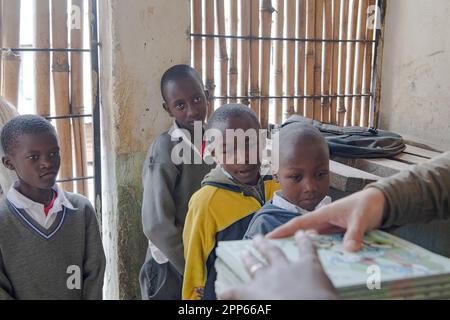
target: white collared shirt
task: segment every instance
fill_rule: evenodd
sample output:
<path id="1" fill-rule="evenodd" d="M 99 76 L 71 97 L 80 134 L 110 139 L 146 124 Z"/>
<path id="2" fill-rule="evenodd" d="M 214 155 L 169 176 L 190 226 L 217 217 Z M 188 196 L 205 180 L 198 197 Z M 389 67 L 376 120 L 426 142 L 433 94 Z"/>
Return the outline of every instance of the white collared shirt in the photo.
<path id="1" fill-rule="evenodd" d="M 17 209 L 21 209 L 25 211 L 29 216 L 41 226 L 46 229 L 50 228 L 54 222 L 58 213 L 63 210 L 63 206 L 67 208 L 72 210 L 76 210 L 66 197 L 64 192 L 56 185 L 51 188 L 58 194 L 54 202 L 53 207 L 49 211 L 47 217 L 45 214 L 44 205 L 33 201 L 22 194 L 15 188 L 18 182 L 16 182 L 9 190 L 7 194 L 7 198 Z"/>
<path id="2" fill-rule="evenodd" d="M 275 192 L 273 197 L 272 204 L 275 206 L 293 213 L 297 213 L 301 215 L 311 212 L 298 206 L 293 204 L 284 198 L 283 197 L 281 193 L 281 190 Z M 329 204 L 331 204 L 332 200 L 331 197 L 327 196 L 316 206 L 315 210 L 316 209 L 320 209 L 319 208 Z"/>

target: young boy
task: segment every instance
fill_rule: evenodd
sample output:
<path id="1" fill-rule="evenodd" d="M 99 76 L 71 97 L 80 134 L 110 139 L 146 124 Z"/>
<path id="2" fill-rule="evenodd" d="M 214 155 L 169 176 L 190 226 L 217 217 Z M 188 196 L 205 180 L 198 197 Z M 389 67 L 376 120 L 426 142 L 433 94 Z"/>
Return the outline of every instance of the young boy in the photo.
<path id="1" fill-rule="evenodd" d="M 18 175 L 18 181 L 10 188 L 5 200 L 0 203 L 0 299 L 101 299 L 105 266 L 105 257 L 94 209 L 88 200 L 82 196 L 66 192 L 58 187 L 55 183 L 60 166 L 59 144 L 55 130 L 49 122 L 39 116 L 27 115 L 13 118 L 4 127 L 1 134 L 1 142 L 5 155 L 2 159 L 4 166 Z"/>
<path id="2" fill-rule="evenodd" d="M 261 208 L 264 203 L 272 198 L 273 193 L 279 188 L 278 184 L 269 178 L 265 178 L 260 175 L 260 159 L 258 147 L 259 139 L 241 139 L 246 145 L 239 145 L 233 140 L 239 140 L 232 136 L 227 136 L 226 131 L 233 133 L 244 132 L 253 133 L 255 137 L 259 137 L 260 124 L 254 112 L 245 105 L 225 105 L 216 110 L 208 122 L 208 132 L 213 129 L 223 137 L 223 145 L 216 143 L 215 147 L 211 152 L 218 163 L 217 167 L 208 174 L 202 182 L 202 188 L 193 195 L 189 203 L 189 211 L 187 215 L 183 236 L 186 264 L 183 285 L 183 299 L 215 299 L 214 284 L 216 274 L 214 267 L 216 242 L 224 240 L 233 240 L 242 239 L 253 213 Z"/>
<path id="3" fill-rule="evenodd" d="M 200 189 L 202 178 L 214 167 L 207 164 L 203 158 L 203 125 L 206 115 L 208 104 L 208 95 L 198 74 L 194 69 L 186 65 L 176 65 L 165 72 L 161 80 L 161 93 L 164 101 L 163 108 L 175 120 L 169 131 L 159 136 L 150 147 L 143 169 L 143 190 L 142 219 L 144 232 L 149 241 L 146 260 L 141 270 L 140 277 L 142 299 L 158 299 L 177 300 L 181 299 L 182 281 L 182 276 L 184 269 L 184 259 L 182 237 L 182 232 L 188 208 L 188 202 L 193 193 Z M 194 127 L 201 128 L 194 136 Z"/>
<path id="4" fill-rule="evenodd" d="M 274 176 L 282 188 L 274 194 L 273 200 L 265 204 L 263 208 L 255 214 L 245 235 L 245 239 L 252 238 L 259 233 L 265 235 L 277 227 L 300 215 L 305 214 L 327 204 L 331 203 L 331 198 L 327 196 L 329 188 L 329 148 L 320 131 L 312 126 L 296 123 L 292 123 L 280 130 L 279 143 L 274 145 L 274 152 L 278 152 L 278 171 Z"/>

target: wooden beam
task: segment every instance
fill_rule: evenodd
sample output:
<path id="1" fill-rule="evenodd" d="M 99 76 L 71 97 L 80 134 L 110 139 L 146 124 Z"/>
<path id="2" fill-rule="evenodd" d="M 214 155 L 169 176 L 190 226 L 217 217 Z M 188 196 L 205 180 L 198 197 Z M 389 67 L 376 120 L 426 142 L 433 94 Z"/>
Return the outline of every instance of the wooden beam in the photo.
<path id="1" fill-rule="evenodd" d="M 271 47 L 272 43 L 269 39 L 261 42 L 261 59 L 260 82 L 260 87 L 262 96 L 270 96 L 270 75 L 271 53 Z M 261 13 L 262 31 L 262 36 L 267 37 L 271 37 L 272 25 L 272 15 L 274 11 L 271 0 L 263 0 L 262 3 Z M 269 99 L 262 99 L 260 105 L 260 120 L 262 128 L 267 129 L 269 124 Z"/>
<path id="2" fill-rule="evenodd" d="M 383 59 L 384 37 L 385 25 L 386 5 L 387 1 L 381 1 L 381 6 L 379 7 L 380 13 L 379 15 L 380 19 L 381 30 L 377 30 L 378 34 L 378 44 L 376 50 L 376 58 L 375 79 L 374 102 L 374 108 L 373 117 L 370 121 L 370 126 L 373 127 L 378 128 L 380 123 L 380 119 L 379 114 L 381 99 L 381 92 Z"/>
<path id="3" fill-rule="evenodd" d="M 70 56 L 71 58 L 71 98 L 72 114 L 84 114 L 85 110 L 84 108 L 83 75 L 83 54 L 78 52 L 71 52 Z M 84 118 L 73 119 L 73 135 L 75 158 L 75 172 L 77 177 L 88 177 L 86 153 L 85 128 L 85 123 Z M 79 26 L 71 27 L 71 48 L 79 49 L 83 48 L 84 12 L 83 0 L 72 0 L 72 5 L 75 11 L 71 13 L 77 15 L 80 23 Z M 87 180 L 79 180 L 76 183 L 78 193 L 88 196 L 88 185 Z"/>
<path id="4" fill-rule="evenodd" d="M 405 144 L 417 147 L 431 151 L 442 153 L 448 151 L 448 147 L 447 147 L 440 145 L 415 137 L 414 137 L 407 135 L 403 135 L 402 133 L 402 137 Z"/>
<path id="5" fill-rule="evenodd" d="M 192 28 L 192 32 L 196 34 L 202 34 L 202 0 L 192 0 L 191 2 Z M 203 41 L 201 37 L 196 37 L 192 39 L 193 53 L 193 66 L 199 74 L 203 77 L 203 54 L 202 43 Z"/>
<path id="6" fill-rule="evenodd" d="M 333 44 L 330 42 L 325 42 L 323 46 L 324 46 L 322 61 L 323 61 L 323 69 L 322 92 L 323 95 L 329 95 L 331 86 L 331 73 L 333 61 Z M 324 8 L 325 27 L 324 34 L 325 39 L 333 39 L 333 22 L 332 1 L 325 1 Z M 331 115 L 331 103 L 329 98 L 322 98 L 321 109 L 322 107 L 321 121 L 325 123 L 330 123 Z"/>
<path id="7" fill-rule="evenodd" d="M 354 92 L 356 94 L 362 94 L 363 87 L 363 83 L 365 51 L 365 47 L 366 47 L 364 43 L 358 43 L 356 47 L 355 69 L 356 77 L 355 75 Z M 367 40 L 366 36 L 368 35 L 367 30 L 367 11 L 369 4 L 369 0 L 362 0 L 360 3 L 360 9 L 357 35 L 357 39 L 362 39 Z M 364 113 L 362 105 L 362 101 L 363 101 L 361 97 L 356 97 L 353 99 L 354 105 L 354 114 L 353 118 L 352 123 L 357 126 L 364 126 L 361 117 Z"/>
<path id="8" fill-rule="evenodd" d="M 331 187 L 344 192 L 356 192 L 361 190 L 367 185 L 376 181 L 380 179 L 380 177 L 363 171 L 341 163 L 334 161 L 330 161 L 330 185 Z"/>
<path id="9" fill-rule="evenodd" d="M 274 87 L 275 95 L 281 96 L 283 92 L 283 59 L 284 41 L 276 41 L 274 47 Z M 275 30 L 276 37 L 282 38 L 284 35 L 284 12 L 285 0 L 277 0 L 277 7 L 275 23 L 276 27 L 276 32 Z M 283 102 L 279 99 L 274 100 L 275 112 L 275 124 L 281 124 L 283 120 Z"/>
<path id="10" fill-rule="evenodd" d="M 7 51 L 2 53 L 2 74 L 3 72 L 1 93 L 3 97 L 17 108 L 18 106 L 19 81 L 20 65 L 21 62 L 20 53 L 9 51 Z M 3 36 L 2 45 L 6 48 L 18 48 L 20 43 L 20 10 L 21 0 L 7 0 L 2 2 L 3 6 L 2 27 Z"/>
<path id="11" fill-rule="evenodd" d="M 295 91 L 295 43 L 292 41 L 287 41 L 285 48 L 285 85 L 285 94 L 288 96 L 293 96 Z M 291 1 L 287 0 L 285 8 L 285 14 L 286 38 L 295 38 L 296 28 L 296 5 L 295 1 Z M 285 99 L 285 108 L 286 112 L 285 117 L 287 118 L 295 114 L 295 103 L 294 99 Z"/>
<path id="12" fill-rule="evenodd" d="M 323 68 L 322 59 L 324 43 L 318 40 L 315 44 L 315 53 L 314 76 L 314 95 L 318 96 L 323 94 L 322 80 L 323 72 Z M 322 40 L 324 36 L 323 34 L 324 28 L 323 24 L 324 18 L 324 0 L 315 0 L 315 39 Z M 321 121 L 322 109 L 322 99 L 314 99 L 314 119 L 320 121 Z"/>
<path id="13" fill-rule="evenodd" d="M 2 25 L 3 21 L 2 10 L 3 5 L 2 1 L 4 0 L 0 0 L 0 48 L 3 47 L 2 44 Z M 1 93 L 2 87 L 2 55 L 3 51 L 0 51 L 0 96 L 2 96 L 2 91 Z"/>
<path id="14" fill-rule="evenodd" d="M 348 69 L 347 78 L 347 94 L 353 94 L 354 92 L 355 60 L 357 43 L 352 43 L 348 45 L 349 51 Z M 353 0 L 352 5 L 351 23 L 351 27 L 348 34 L 349 34 L 348 38 L 351 40 L 355 40 L 357 36 L 358 12 L 360 0 Z M 350 126 L 353 125 L 353 97 L 348 97 L 347 102 L 346 125 Z"/>
<path id="15" fill-rule="evenodd" d="M 41 116 L 45 117 L 50 115 L 50 52 L 35 52 L 35 81 L 36 89 L 35 87 L 36 101 L 36 113 Z M 34 46 L 37 48 L 50 48 L 50 7 L 49 0 L 34 0 L 33 2 L 35 18 L 35 31 Z"/>
<path id="16" fill-rule="evenodd" d="M 339 63 L 340 59 L 339 54 L 340 44 L 336 42 L 333 44 L 332 61 L 331 71 L 332 75 L 331 86 L 331 95 L 338 95 Z M 342 0 L 335 0 L 333 3 L 333 39 L 335 40 L 339 39 L 340 35 L 341 27 L 341 6 Z M 331 98 L 331 114 L 330 123 L 334 124 L 338 124 L 338 119 L 337 106 L 338 98 Z"/>
<path id="17" fill-rule="evenodd" d="M 237 96 L 238 94 L 237 88 L 238 82 L 238 41 L 235 39 L 230 39 L 230 55 L 228 75 L 228 90 L 230 96 Z M 238 0 L 233 0 L 230 4 L 230 19 L 229 23 L 230 27 L 230 35 L 238 35 L 237 31 L 238 23 Z M 238 101 L 235 99 L 230 99 L 230 103 L 235 103 Z"/>
<path id="18" fill-rule="evenodd" d="M 316 47 L 314 42 L 310 41 L 306 43 L 306 84 L 305 82 L 306 90 L 306 94 L 309 96 L 313 96 L 315 93 L 315 86 L 314 81 L 315 67 Z M 307 31 L 306 31 L 308 39 L 315 39 L 315 18 L 316 14 L 315 7 L 315 0 L 307 0 Z M 305 107 L 305 115 L 307 118 L 314 119 L 314 99 L 307 99 Z"/>
<path id="19" fill-rule="evenodd" d="M 227 87 L 228 85 L 228 65 L 229 61 L 227 49 L 227 42 L 225 38 L 221 38 L 219 41 L 219 51 L 220 73 L 220 88 L 219 92 L 222 97 L 226 96 L 228 91 Z M 219 35 L 225 35 L 225 7 L 224 0 L 216 0 L 216 23 L 217 31 Z M 226 99 L 219 100 L 220 105 L 226 104 L 229 101 Z"/>
<path id="20" fill-rule="evenodd" d="M 250 96 L 259 96 L 261 92 L 260 93 L 259 80 L 259 72 L 260 62 L 259 56 L 260 52 L 259 48 L 260 44 L 258 40 L 250 40 L 250 81 Z M 260 19 L 259 12 L 260 11 L 259 0 L 246 0 L 250 2 L 250 19 L 251 23 L 250 32 L 252 36 L 257 37 L 259 36 L 260 23 Z M 251 99 L 250 105 L 253 110 L 257 115 L 259 119 L 260 103 L 260 99 Z M 249 17 L 244 17 L 247 19 Z"/>
<path id="21" fill-rule="evenodd" d="M 429 159 L 431 159 L 440 155 L 441 155 L 441 153 L 425 149 L 411 145 L 406 145 L 406 149 L 405 149 L 404 153 L 413 155 L 424 158 Z"/>
<path id="22" fill-rule="evenodd" d="M 298 95 L 300 96 L 305 94 L 305 62 L 305 58 L 306 44 L 303 42 L 297 42 L 297 57 L 296 61 L 297 73 L 297 86 L 296 90 Z M 306 7 L 306 0 L 298 0 L 297 3 L 297 36 L 295 37 L 302 39 L 306 38 L 306 22 L 307 16 Z M 296 99 L 295 103 L 295 107 L 296 113 L 302 116 L 305 114 L 304 105 L 305 99 Z"/>
<path id="23" fill-rule="evenodd" d="M 348 42 L 341 43 L 339 75 L 340 79 L 339 84 L 339 93 L 342 95 L 346 94 L 347 65 L 347 57 L 349 46 Z M 350 8 L 349 6 L 350 0 L 343 0 L 342 9 L 342 20 L 341 24 L 342 28 L 342 34 L 341 36 L 343 40 L 349 40 L 349 35 L 348 31 L 349 27 L 349 12 Z M 337 111 L 338 117 L 338 123 L 340 126 L 344 126 L 347 115 L 347 100 L 344 98 L 339 98 L 338 101 Z"/>
<path id="24" fill-rule="evenodd" d="M 54 91 L 55 111 L 56 116 L 66 116 L 71 113 L 69 101 L 69 69 L 68 56 L 67 52 L 53 52 L 53 61 L 52 70 Z M 73 178 L 72 153 L 72 143 L 71 124 L 70 119 L 56 120 L 56 125 L 59 138 L 61 151 L 61 165 L 59 175 L 60 180 Z M 52 0 L 52 44 L 54 48 L 67 48 L 68 43 L 67 12 L 67 2 L 59 0 Z M 73 192 L 73 182 L 66 182 L 61 184 L 63 189 Z"/>
<path id="25" fill-rule="evenodd" d="M 430 160 L 422 157 L 418 157 L 418 156 L 405 153 L 401 153 L 393 158 L 394 159 L 404 163 L 411 164 L 422 164 L 428 161 Z"/>
<path id="26" fill-rule="evenodd" d="M 211 97 L 214 97 L 215 93 L 215 81 L 214 72 L 215 40 L 212 38 L 207 38 L 205 41 L 205 51 L 204 51 L 206 59 L 205 70 L 205 74 L 206 78 L 205 85 L 206 89 L 208 90 Z M 205 0 L 204 3 L 204 33 L 209 34 L 214 34 L 214 21 L 215 23 L 214 14 L 215 13 L 214 6 L 214 0 Z M 214 111 L 215 100 L 212 100 L 208 107 L 208 119 Z"/>
<path id="27" fill-rule="evenodd" d="M 337 157 L 333 159 L 333 160 L 347 165 L 377 176 L 384 177 L 388 177 L 398 173 L 401 171 L 410 169 L 411 165 L 402 162 L 389 159 L 352 159 Z"/>
<path id="28" fill-rule="evenodd" d="M 240 53 L 241 55 L 239 61 L 239 72 L 241 76 L 240 85 L 240 95 L 246 98 L 249 94 L 249 71 L 250 65 L 249 61 L 250 57 L 250 41 L 240 41 L 239 44 L 241 48 Z M 250 0 L 239 0 L 240 10 L 240 18 L 239 18 L 241 34 L 244 36 L 250 36 L 251 29 L 251 25 L 249 17 L 251 11 L 250 4 Z M 240 101 L 244 104 L 249 105 L 249 99 L 245 98 Z"/>
<path id="29" fill-rule="evenodd" d="M 364 67 L 365 71 L 363 91 L 365 93 L 370 93 L 372 87 L 373 61 L 373 43 L 370 42 L 365 44 L 365 62 Z M 366 127 L 369 126 L 371 114 L 370 113 L 370 106 L 372 97 L 365 97 L 363 100 L 363 119 L 362 125 Z M 366 25 L 366 39 L 370 40 L 374 40 L 374 26 Z M 369 5 L 368 10 L 376 7 L 376 0 L 369 0 Z M 366 14 L 370 14 L 367 11 Z"/>

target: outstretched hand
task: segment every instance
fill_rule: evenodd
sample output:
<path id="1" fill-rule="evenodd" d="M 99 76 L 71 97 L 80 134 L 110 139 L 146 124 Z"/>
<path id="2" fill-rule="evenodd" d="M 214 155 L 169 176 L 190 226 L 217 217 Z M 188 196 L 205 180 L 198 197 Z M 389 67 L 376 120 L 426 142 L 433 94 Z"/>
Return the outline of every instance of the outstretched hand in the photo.
<path id="1" fill-rule="evenodd" d="M 277 247 L 260 237 L 254 238 L 254 245 L 269 264 L 265 266 L 249 252 L 243 258 L 247 270 L 253 279 L 248 283 L 219 294 L 218 298 L 222 300 L 315 300 L 336 299 L 335 289 L 326 275 L 318 258 L 314 245 L 304 232 L 300 232 L 296 235 L 296 239 L 298 246 L 300 259 L 295 262 L 290 262 L 282 251 Z"/>
<path id="2" fill-rule="evenodd" d="M 344 242 L 344 247 L 350 251 L 358 251 L 361 247 L 363 238 L 365 233 L 380 226 L 382 222 L 386 200 L 384 194 L 376 188 L 369 188 L 328 205 L 306 215 L 294 219 L 282 226 L 267 235 L 267 238 L 275 239 L 288 237 L 294 235 L 297 231 L 313 229 L 322 234 L 336 233 L 345 231 Z"/>

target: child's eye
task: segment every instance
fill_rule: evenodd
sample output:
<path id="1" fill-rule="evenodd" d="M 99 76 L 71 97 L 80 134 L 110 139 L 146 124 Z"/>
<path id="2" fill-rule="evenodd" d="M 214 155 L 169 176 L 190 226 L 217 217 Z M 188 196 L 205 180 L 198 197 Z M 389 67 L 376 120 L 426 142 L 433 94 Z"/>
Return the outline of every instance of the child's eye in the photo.
<path id="1" fill-rule="evenodd" d="M 195 97 L 193 101 L 195 102 L 193 103 L 198 103 L 202 101 L 202 99 L 199 95 L 198 97 Z"/>
<path id="2" fill-rule="evenodd" d="M 323 172 L 319 172 L 317 175 L 318 178 L 321 178 L 328 175 L 329 174 L 328 171 L 321 171 Z"/>
<path id="3" fill-rule="evenodd" d="M 297 182 L 302 180 L 302 176 L 300 175 L 293 175 L 295 176 L 291 176 L 290 178 L 295 181 Z"/>
<path id="4" fill-rule="evenodd" d="M 185 108 L 185 104 L 184 103 L 180 103 L 176 105 L 176 108 L 180 110 L 183 110 Z"/>
<path id="5" fill-rule="evenodd" d="M 53 158 L 54 157 L 59 157 L 60 155 L 59 151 L 55 151 L 57 152 L 53 152 L 49 154 L 49 157 Z"/>
<path id="6" fill-rule="evenodd" d="M 33 161 L 35 161 L 39 159 L 39 156 L 35 155 L 32 155 L 27 158 Z"/>

